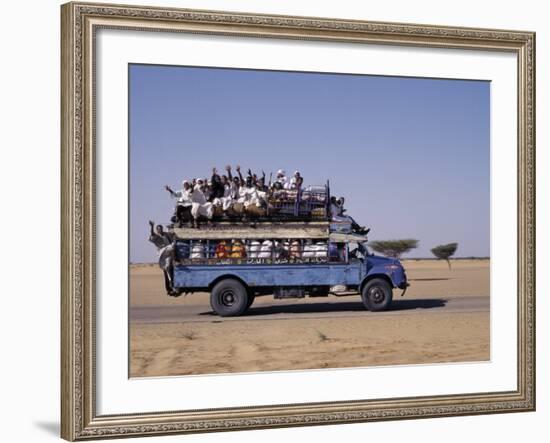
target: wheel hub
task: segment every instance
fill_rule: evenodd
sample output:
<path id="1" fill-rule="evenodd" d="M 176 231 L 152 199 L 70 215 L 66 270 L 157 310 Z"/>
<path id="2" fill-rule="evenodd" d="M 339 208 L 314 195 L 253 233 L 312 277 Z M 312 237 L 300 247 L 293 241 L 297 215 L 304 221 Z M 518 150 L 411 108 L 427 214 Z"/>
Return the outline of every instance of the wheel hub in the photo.
<path id="1" fill-rule="evenodd" d="M 230 290 L 225 290 L 221 295 L 221 301 L 223 305 L 228 306 L 232 306 L 235 302 L 235 294 Z"/>
<path id="2" fill-rule="evenodd" d="M 385 298 L 385 294 L 383 290 L 381 288 L 375 287 L 370 290 L 370 296 L 371 300 L 375 303 L 379 303 L 383 302 Z"/>

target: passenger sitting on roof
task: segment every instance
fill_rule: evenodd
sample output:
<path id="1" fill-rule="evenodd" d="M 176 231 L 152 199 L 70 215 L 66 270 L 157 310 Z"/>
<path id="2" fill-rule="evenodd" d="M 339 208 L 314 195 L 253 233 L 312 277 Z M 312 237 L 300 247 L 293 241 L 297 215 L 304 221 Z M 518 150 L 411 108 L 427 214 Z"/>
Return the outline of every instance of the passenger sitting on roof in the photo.
<path id="1" fill-rule="evenodd" d="M 209 201 L 212 202 L 216 199 L 220 199 L 224 197 L 224 186 L 221 178 L 218 174 L 215 166 L 212 170 L 211 185 L 211 193 L 209 197 Z"/>
<path id="2" fill-rule="evenodd" d="M 253 204 L 259 207 L 263 206 L 262 205 L 261 199 L 258 193 L 258 191 L 254 183 L 253 178 L 250 174 L 246 180 L 245 185 L 239 189 L 239 197 L 238 202 L 243 204 L 245 208 Z"/>
<path id="3" fill-rule="evenodd" d="M 279 169 L 277 172 L 275 183 L 280 183 L 280 184 L 282 188 L 286 188 L 288 180 L 287 179 L 285 171 L 283 169 Z"/>
<path id="4" fill-rule="evenodd" d="M 255 187 L 258 181 L 258 177 L 256 173 L 252 173 L 250 167 L 247 172 L 248 173 L 248 177 L 246 178 L 251 178 L 253 184 Z"/>
<path id="5" fill-rule="evenodd" d="M 281 182 L 277 181 L 275 181 L 272 186 L 273 190 L 282 190 L 283 188 L 283 186 Z"/>
<path id="6" fill-rule="evenodd" d="M 300 173 L 299 171 L 295 171 L 293 176 L 288 183 L 287 186 L 288 189 L 296 190 L 300 188 L 303 183 L 303 178 Z"/>
<path id="7" fill-rule="evenodd" d="M 244 186 L 245 185 L 245 181 L 241 173 L 241 169 L 239 165 L 238 164 L 235 168 L 238 174 L 240 182 L 240 186 Z"/>
<path id="8" fill-rule="evenodd" d="M 343 206 L 345 201 L 344 197 L 337 199 L 333 196 L 330 200 L 330 207 L 332 219 L 334 221 L 346 221 L 351 223 L 351 227 L 352 231 L 358 234 L 363 235 L 367 235 L 371 228 L 366 228 L 356 223 L 354 219 L 350 216 L 344 214 L 345 210 Z"/>
<path id="9" fill-rule="evenodd" d="M 225 195 L 225 190 L 226 186 L 228 189 L 229 185 L 229 179 L 227 175 L 225 174 L 224 173 L 221 177 L 221 182 L 224 188 L 224 193 Z"/>
<path id="10" fill-rule="evenodd" d="M 182 180 L 182 190 L 178 191 L 174 191 L 166 184 L 165 188 L 170 194 L 172 198 L 177 198 L 179 203 L 190 203 L 190 195 L 192 192 L 192 188 L 188 180 Z"/>
<path id="11" fill-rule="evenodd" d="M 266 205 L 267 200 L 269 191 L 269 187 L 265 183 L 265 173 L 262 169 L 262 176 L 258 178 L 256 174 L 252 174 L 252 186 L 255 188 L 257 201 L 256 203 L 258 207 Z"/>
<path id="12" fill-rule="evenodd" d="M 206 186 L 203 179 L 197 179 L 197 183 L 195 187 L 191 196 L 192 202 L 191 213 L 193 217 L 196 227 L 200 226 L 199 225 L 199 217 L 206 217 L 210 224 L 212 219 L 214 210 L 213 205 L 210 201 L 209 203 L 205 194 Z"/>
<path id="13" fill-rule="evenodd" d="M 240 186 L 240 181 L 239 177 L 233 176 L 231 170 L 231 166 L 227 164 L 226 169 L 228 178 L 229 194 L 230 198 L 235 201 L 238 199 L 238 195 Z"/>
<path id="14" fill-rule="evenodd" d="M 215 199 L 213 201 L 214 204 L 220 204 L 224 212 L 228 210 L 231 205 L 233 200 L 232 195 L 232 187 L 233 185 L 227 175 L 222 175 L 220 181 L 220 182 L 223 187 L 223 192 L 222 196 Z M 230 168 L 229 166 L 225 168 Z"/>
<path id="15" fill-rule="evenodd" d="M 205 197 L 208 202 L 211 202 L 212 188 L 212 182 L 206 178 L 205 177 L 202 181 L 203 185 L 202 185 L 201 189 Z"/>
<path id="16" fill-rule="evenodd" d="M 264 192 L 268 192 L 269 188 L 265 183 L 265 179 L 266 175 L 264 171 L 262 169 L 262 176 L 258 178 L 259 177 L 256 178 L 255 185 L 258 190 L 259 191 Z"/>
<path id="17" fill-rule="evenodd" d="M 167 184 L 165 188 L 170 194 L 172 198 L 177 198 L 177 202 L 172 220 L 175 223 L 179 223 L 180 227 L 184 222 L 192 220 L 191 211 L 192 201 L 191 196 L 192 192 L 192 188 L 188 180 L 183 180 L 182 185 L 182 190 L 174 192 Z"/>
<path id="18" fill-rule="evenodd" d="M 273 184 L 270 191 L 269 199 L 274 201 L 290 203 L 295 202 L 298 196 L 297 188 L 291 188 L 290 183 L 286 178 L 286 176 L 282 177 L 280 173 L 285 171 L 279 170 L 277 180 Z"/>
<path id="19" fill-rule="evenodd" d="M 340 217 L 341 211 L 341 209 L 339 205 L 338 200 L 335 196 L 331 196 L 330 199 L 330 211 L 332 218 L 333 221 L 342 221 L 346 220 L 344 218 Z"/>

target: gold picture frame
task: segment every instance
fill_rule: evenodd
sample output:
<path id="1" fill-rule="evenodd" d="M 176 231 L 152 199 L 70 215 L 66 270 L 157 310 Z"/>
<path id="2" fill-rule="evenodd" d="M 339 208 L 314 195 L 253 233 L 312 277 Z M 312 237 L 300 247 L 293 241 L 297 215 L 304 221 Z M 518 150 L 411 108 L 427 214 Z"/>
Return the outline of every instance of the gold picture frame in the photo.
<path id="1" fill-rule="evenodd" d="M 62 143 L 61 210 L 62 264 L 61 341 L 61 436 L 68 440 L 205 432 L 418 418 L 528 411 L 535 410 L 535 34 L 531 32 L 372 22 L 335 19 L 262 15 L 258 14 L 80 3 L 76 2 L 61 6 Z M 95 368 L 95 206 L 94 131 L 95 101 L 94 42 L 95 32 L 101 28 L 171 32 L 185 32 L 222 35 L 417 46 L 433 48 L 456 48 L 511 52 L 517 55 L 518 79 L 517 97 L 518 127 L 518 276 L 517 299 L 518 310 L 517 389 L 513 391 L 372 400 L 347 401 L 162 412 L 100 416 L 96 415 Z"/>

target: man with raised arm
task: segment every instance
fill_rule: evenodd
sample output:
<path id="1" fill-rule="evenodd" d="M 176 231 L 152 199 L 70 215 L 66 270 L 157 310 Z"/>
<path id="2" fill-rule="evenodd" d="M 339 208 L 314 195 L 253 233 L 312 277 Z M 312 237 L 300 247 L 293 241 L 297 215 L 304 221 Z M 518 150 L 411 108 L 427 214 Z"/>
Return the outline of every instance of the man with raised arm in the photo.
<path id="1" fill-rule="evenodd" d="M 211 182 L 211 192 L 209 197 L 209 201 L 212 202 L 216 199 L 220 199 L 224 197 L 224 190 L 225 192 L 224 185 L 222 179 L 218 173 L 215 167 L 212 170 L 212 174 L 210 182 Z"/>
<path id="2" fill-rule="evenodd" d="M 232 175 L 231 166 L 227 164 L 226 168 L 227 174 L 229 181 L 229 195 L 233 201 L 236 201 L 239 197 L 239 189 L 241 185 L 241 183 L 239 177 L 235 177 Z M 239 169 L 240 171 L 240 167 L 238 167 Z"/>
<path id="3" fill-rule="evenodd" d="M 246 182 L 245 181 L 241 173 L 241 169 L 239 165 L 237 165 L 236 168 L 235 168 L 238 174 L 240 181 L 240 186 L 244 186 Z"/>
<path id="4" fill-rule="evenodd" d="M 173 191 L 167 184 L 165 188 L 170 194 L 172 198 L 176 198 L 177 201 L 175 209 L 175 213 L 173 221 L 178 223 L 181 227 L 185 221 L 189 221 L 193 224 L 191 215 L 192 201 L 191 194 L 192 196 L 193 189 L 191 185 L 188 180 L 183 180 L 182 185 L 182 189 L 179 191 Z"/>
<path id="5" fill-rule="evenodd" d="M 165 287 L 167 294 L 171 296 L 176 295 L 176 293 L 173 288 L 172 280 L 173 262 L 174 251 L 172 235 L 166 232 L 165 232 L 162 225 L 157 225 L 155 231 L 155 224 L 153 221 L 149 221 L 150 229 L 150 234 L 149 241 L 154 244 L 157 248 L 159 259 L 158 263 L 160 268 L 163 270 Z"/>

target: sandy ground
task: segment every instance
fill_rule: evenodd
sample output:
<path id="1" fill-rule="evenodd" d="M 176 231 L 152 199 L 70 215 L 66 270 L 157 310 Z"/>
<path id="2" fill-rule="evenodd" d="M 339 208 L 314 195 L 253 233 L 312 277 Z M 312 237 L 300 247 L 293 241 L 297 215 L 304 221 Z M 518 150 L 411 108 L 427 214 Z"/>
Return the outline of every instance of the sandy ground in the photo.
<path id="1" fill-rule="evenodd" d="M 204 293 L 175 298 L 164 295 L 162 273 L 155 265 L 132 265 L 130 271 L 130 375 L 134 377 L 328 368 L 405 364 L 482 361 L 490 359 L 489 306 L 489 260 L 453 260 L 450 272 L 445 262 L 429 260 L 403 260 L 411 286 L 402 300 L 398 289 L 394 291 L 394 310 L 374 314 L 363 309 L 359 296 L 276 300 L 269 296 L 257 298 L 246 317 L 222 318 L 211 313 L 208 294 Z"/>

